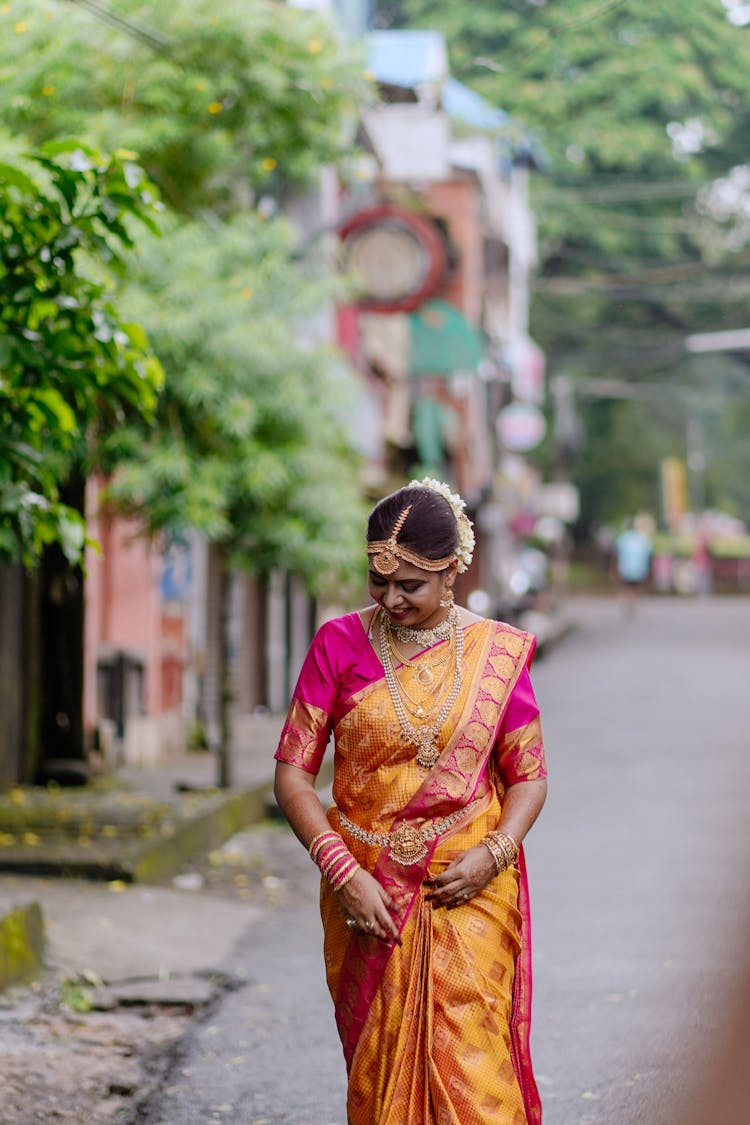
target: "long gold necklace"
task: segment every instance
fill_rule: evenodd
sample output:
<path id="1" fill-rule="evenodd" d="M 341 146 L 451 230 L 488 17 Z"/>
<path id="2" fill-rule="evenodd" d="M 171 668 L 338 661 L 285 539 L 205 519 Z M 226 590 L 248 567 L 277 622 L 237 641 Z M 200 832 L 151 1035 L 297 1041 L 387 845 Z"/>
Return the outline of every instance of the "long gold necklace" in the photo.
<path id="1" fill-rule="evenodd" d="M 453 648 L 453 634 L 449 637 L 448 644 L 441 649 L 436 657 L 428 660 L 426 652 L 422 652 L 413 657 L 409 657 L 400 650 L 396 644 L 392 632 L 389 632 L 389 641 L 394 655 L 401 664 L 415 668 L 418 682 L 425 687 L 430 686 L 435 678 L 435 670 L 448 662 L 451 657 Z"/>
<path id="2" fill-rule="evenodd" d="M 455 648 L 455 662 L 452 686 L 436 718 L 432 723 L 422 722 L 417 726 L 410 721 L 401 695 L 399 683 L 395 673 L 390 644 L 391 624 L 387 616 L 382 619 L 380 631 L 380 653 L 387 686 L 402 730 L 402 739 L 417 748 L 416 762 L 423 768 L 429 769 L 434 766 L 440 755 L 437 738 L 461 690 L 462 682 L 463 631 L 460 627 L 458 611 L 453 607 L 449 615 Z"/>
<path id="3" fill-rule="evenodd" d="M 425 688 L 421 695 L 417 692 L 418 698 L 410 692 L 404 679 L 400 674 L 401 669 L 394 668 L 395 677 L 406 708 L 414 718 L 427 720 L 437 710 L 446 688 L 445 676 L 435 677 L 434 672 L 438 667 L 447 664 L 455 655 L 455 641 L 452 635 L 439 659 L 427 668 L 430 674 L 425 684 L 425 677 L 420 674 L 424 669 L 417 658 L 413 660 L 405 659 L 393 641 L 393 637 L 388 635 L 388 643 L 391 649 L 392 663 L 394 656 L 402 662 L 402 666 L 416 670 L 415 678 L 420 687 Z"/>

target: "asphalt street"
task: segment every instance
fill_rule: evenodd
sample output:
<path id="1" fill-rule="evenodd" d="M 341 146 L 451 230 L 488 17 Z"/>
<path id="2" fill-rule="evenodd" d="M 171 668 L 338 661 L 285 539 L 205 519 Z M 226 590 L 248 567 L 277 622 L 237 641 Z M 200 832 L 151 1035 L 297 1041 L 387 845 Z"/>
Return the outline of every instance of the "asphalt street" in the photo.
<path id="1" fill-rule="evenodd" d="M 550 796 L 527 842 L 535 950 L 534 1058 L 548 1125 L 681 1125 L 695 1089 L 711 1071 L 750 934 L 747 876 L 750 845 L 746 804 L 750 780 L 748 658 L 750 599 L 646 600 L 633 620 L 625 617 L 613 598 L 571 603 L 578 630 L 537 663 L 534 672 L 550 766 Z M 323 977 L 315 870 L 292 837 L 281 827 L 243 836 L 267 860 L 270 838 L 279 900 L 249 927 L 226 967 L 242 982 L 186 1040 L 160 1096 L 143 1119 L 151 1125 L 227 1122 L 245 1125 L 345 1125 L 344 1069 Z"/>

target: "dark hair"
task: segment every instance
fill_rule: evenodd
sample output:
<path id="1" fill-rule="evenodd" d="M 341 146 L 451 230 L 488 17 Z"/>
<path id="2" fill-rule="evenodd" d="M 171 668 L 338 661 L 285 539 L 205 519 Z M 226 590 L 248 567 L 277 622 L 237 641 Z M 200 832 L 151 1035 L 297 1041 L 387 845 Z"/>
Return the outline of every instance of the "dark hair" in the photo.
<path id="1" fill-rule="evenodd" d="M 458 526 L 451 506 L 441 495 L 428 488 L 411 486 L 399 489 L 382 499 L 373 510 L 368 521 L 367 538 L 369 542 L 387 540 L 404 508 L 411 505 L 411 509 L 398 536 L 398 542 L 426 559 L 441 559 L 454 553 L 458 545 Z"/>

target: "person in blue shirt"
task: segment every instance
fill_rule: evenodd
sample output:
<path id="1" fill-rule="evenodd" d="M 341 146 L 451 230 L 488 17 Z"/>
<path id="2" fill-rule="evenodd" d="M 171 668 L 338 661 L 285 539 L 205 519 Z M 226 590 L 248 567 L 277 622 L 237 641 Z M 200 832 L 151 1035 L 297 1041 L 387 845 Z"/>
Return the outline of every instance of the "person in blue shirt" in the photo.
<path id="1" fill-rule="evenodd" d="M 650 574 L 652 555 L 652 546 L 649 537 L 634 524 L 619 534 L 615 540 L 613 557 L 615 573 L 624 601 L 626 612 L 634 614 L 639 596 Z"/>

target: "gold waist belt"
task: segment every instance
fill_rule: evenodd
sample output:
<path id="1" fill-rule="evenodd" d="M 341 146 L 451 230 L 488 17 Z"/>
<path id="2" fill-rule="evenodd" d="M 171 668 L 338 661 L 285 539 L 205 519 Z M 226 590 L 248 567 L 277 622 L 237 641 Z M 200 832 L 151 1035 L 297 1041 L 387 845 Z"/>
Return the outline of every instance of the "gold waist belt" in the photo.
<path id="1" fill-rule="evenodd" d="M 401 865 L 406 866 L 416 864 L 428 854 L 427 842 L 438 837 L 468 813 L 483 798 L 476 798 L 465 806 L 446 817 L 441 818 L 419 828 L 404 823 L 390 833 L 377 833 L 366 830 L 353 823 L 346 815 L 339 811 L 339 819 L 342 826 L 354 837 L 364 843 L 381 847 L 389 846 L 389 857 Z"/>

